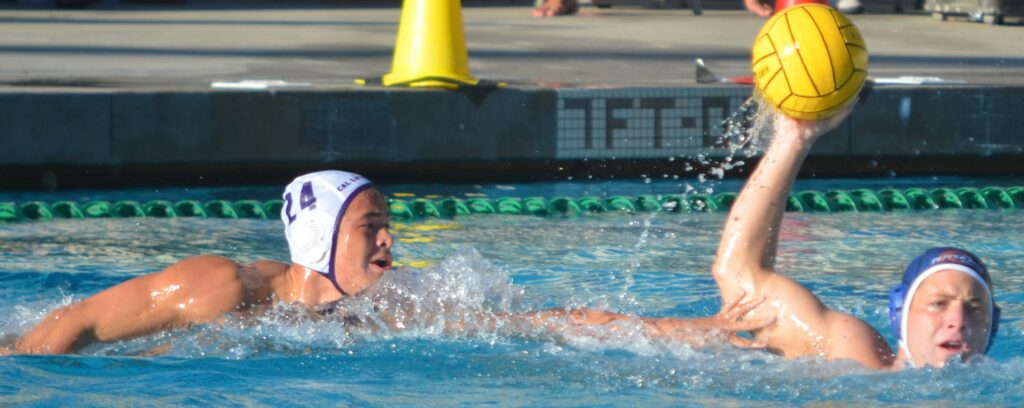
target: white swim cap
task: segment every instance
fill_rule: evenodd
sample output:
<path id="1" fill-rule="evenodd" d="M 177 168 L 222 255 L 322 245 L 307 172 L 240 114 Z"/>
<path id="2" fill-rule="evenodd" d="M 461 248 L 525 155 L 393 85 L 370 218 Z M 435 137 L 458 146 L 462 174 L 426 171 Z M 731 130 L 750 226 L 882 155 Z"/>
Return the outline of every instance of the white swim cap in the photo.
<path id="1" fill-rule="evenodd" d="M 312 269 L 328 277 L 334 285 L 338 287 L 334 274 L 333 261 L 336 244 L 336 235 L 341 220 L 349 205 L 358 193 L 373 186 L 372 182 L 360 175 L 341 171 L 328 170 L 306 174 L 298 177 L 285 188 L 283 198 L 285 202 L 281 212 L 281 218 L 285 225 L 285 232 L 291 255 L 292 262 Z"/>

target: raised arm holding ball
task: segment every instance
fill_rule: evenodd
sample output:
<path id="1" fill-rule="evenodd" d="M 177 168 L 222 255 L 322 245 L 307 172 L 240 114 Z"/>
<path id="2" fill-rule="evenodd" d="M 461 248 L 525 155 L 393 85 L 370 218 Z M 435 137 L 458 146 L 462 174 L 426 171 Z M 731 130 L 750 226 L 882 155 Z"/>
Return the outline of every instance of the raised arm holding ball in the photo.
<path id="1" fill-rule="evenodd" d="M 983 263 L 971 253 L 957 248 L 932 248 L 911 262 L 898 285 L 890 293 L 890 320 L 900 348 L 895 355 L 879 333 L 862 319 L 828 308 L 810 290 L 774 269 L 781 222 L 791 186 L 814 141 L 839 125 L 849 114 L 866 75 L 867 54 L 857 28 L 837 12 L 819 5 L 805 5 L 786 10 L 787 18 L 775 17 L 767 22 L 754 48 L 754 68 L 760 93 L 784 115 L 776 122 L 776 136 L 734 203 L 724 227 L 712 273 L 726 301 L 742 295 L 768 299 L 751 314 L 758 318 L 775 318 L 775 325 L 751 332 L 771 350 L 788 358 L 814 356 L 829 359 L 851 359 L 873 369 L 887 369 L 923 365 L 942 366 L 951 358 L 959 356 L 965 360 L 988 350 L 998 325 L 999 311 L 993 300 L 990 277 Z"/>
<path id="2" fill-rule="evenodd" d="M 805 287 L 774 269 L 781 221 L 790 189 L 800 166 L 816 139 L 839 124 L 853 109 L 849 108 L 832 117 L 814 122 L 784 117 L 777 124 L 775 138 L 733 205 L 724 228 L 712 272 L 726 302 L 741 295 L 768 299 L 750 315 L 760 319 L 774 319 L 776 324 L 752 333 L 771 350 L 788 358 L 814 356 L 829 359 L 851 359 L 871 368 L 883 369 L 925 365 L 942 366 L 951 358 L 958 356 L 965 360 L 987 351 L 994 337 L 999 317 L 999 309 L 994 305 L 991 279 L 983 263 L 969 252 L 954 248 L 933 248 L 913 260 L 906 270 L 900 283 L 890 294 L 890 314 L 892 329 L 899 341 L 899 351 L 896 356 L 877 331 L 861 319 L 829 308 Z"/>

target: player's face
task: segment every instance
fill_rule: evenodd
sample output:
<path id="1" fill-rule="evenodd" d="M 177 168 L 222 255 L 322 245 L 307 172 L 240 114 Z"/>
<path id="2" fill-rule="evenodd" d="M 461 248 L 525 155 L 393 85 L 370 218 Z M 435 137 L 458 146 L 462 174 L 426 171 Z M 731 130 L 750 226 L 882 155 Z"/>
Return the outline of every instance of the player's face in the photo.
<path id="1" fill-rule="evenodd" d="M 924 365 L 943 366 L 951 357 L 959 355 L 965 360 L 974 355 L 984 353 L 989 335 L 991 324 L 990 301 L 982 285 L 967 274 L 956 270 L 944 270 L 931 275 L 920 284 L 907 311 L 907 343 L 914 365 Z"/>
<path id="2" fill-rule="evenodd" d="M 353 295 L 360 292 L 380 279 L 387 270 L 391 269 L 393 260 L 390 250 L 393 243 L 393 238 L 389 231 L 390 218 L 388 205 L 379 190 L 371 188 L 359 193 L 349 205 L 339 226 L 336 251 L 334 255 L 335 276 L 339 285 L 346 293 Z"/>

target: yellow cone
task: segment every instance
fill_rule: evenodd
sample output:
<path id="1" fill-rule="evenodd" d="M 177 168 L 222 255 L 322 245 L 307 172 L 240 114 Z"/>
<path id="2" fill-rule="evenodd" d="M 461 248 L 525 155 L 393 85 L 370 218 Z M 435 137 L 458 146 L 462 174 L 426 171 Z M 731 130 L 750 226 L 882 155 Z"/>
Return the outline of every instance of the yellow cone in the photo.
<path id="1" fill-rule="evenodd" d="M 399 29 L 394 54 L 391 72 L 383 76 L 382 81 L 385 86 L 437 87 L 457 88 L 459 84 L 475 85 L 479 82 L 469 73 L 468 56 L 462 22 L 460 0 L 404 0 Z"/>

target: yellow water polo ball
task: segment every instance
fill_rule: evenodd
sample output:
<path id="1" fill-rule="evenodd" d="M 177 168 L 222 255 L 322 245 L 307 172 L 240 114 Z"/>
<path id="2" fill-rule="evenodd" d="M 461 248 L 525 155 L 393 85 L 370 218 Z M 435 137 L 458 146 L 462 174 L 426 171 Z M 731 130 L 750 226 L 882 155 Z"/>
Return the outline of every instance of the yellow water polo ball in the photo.
<path id="1" fill-rule="evenodd" d="M 832 8 L 821 4 L 807 3 L 790 7 L 776 14 L 765 23 L 758 35 L 752 49 L 752 65 L 756 88 L 770 104 L 788 116 L 799 119 L 811 120 L 825 118 L 839 112 L 852 102 L 865 83 L 868 66 L 868 52 L 864 41 L 858 29 L 846 16 Z"/>

